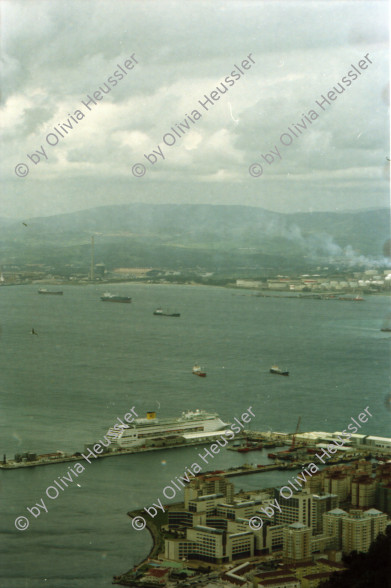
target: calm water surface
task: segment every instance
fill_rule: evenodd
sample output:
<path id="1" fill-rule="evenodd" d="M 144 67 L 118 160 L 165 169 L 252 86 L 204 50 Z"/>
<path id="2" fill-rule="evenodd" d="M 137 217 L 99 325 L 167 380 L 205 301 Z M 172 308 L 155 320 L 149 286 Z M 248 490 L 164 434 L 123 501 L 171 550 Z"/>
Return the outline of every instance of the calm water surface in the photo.
<path id="1" fill-rule="evenodd" d="M 40 452 L 82 450 L 86 442 L 96 440 L 134 405 L 139 415 L 154 409 L 161 416 L 177 416 L 182 410 L 198 408 L 216 412 L 229 422 L 251 405 L 256 417 L 250 426 L 255 430 L 293 431 L 301 415 L 301 430 L 339 430 L 368 405 L 373 416 L 361 432 L 391 437 L 390 414 L 384 401 L 390 389 L 390 335 L 379 331 L 383 320 L 390 311 L 390 299 L 382 296 L 367 297 L 364 302 L 354 302 L 258 298 L 249 292 L 205 287 L 124 284 L 110 287 L 113 293 L 133 296 L 132 304 L 103 304 L 98 298 L 108 286 L 64 287 L 63 297 L 38 296 L 36 286 L 0 287 L 0 363 L 0 451 L 11 457 L 17 452 L 29 450 Z M 151 545 L 148 531 L 134 532 L 126 512 L 162 498 L 162 490 L 174 475 L 183 474 L 185 467 L 199 461 L 200 447 L 109 458 L 86 466 L 84 473 L 55 499 L 49 500 L 44 492 L 58 477 L 68 473 L 68 464 L 0 472 L 1 510 L 1 557 L 0 585 L 9 588 L 102 588 L 110 585 L 112 576 L 125 571 L 146 556 Z M 236 488 L 253 489 L 281 484 L 288 477 L 286 472 L 273 472 L 234 479 Z M 252 456 L 223 451 L 213 459 L 212 469 L 248 462 L 267 463 L 264 452 Z M 180 318 L 155 317 L 152 313 L 158 305 L 182 313 Z M 43 498 L 48 510 L 35 519 L 26 509 Z M 267 373 L 272 362 L 291 371 L 288 379 Z M 30 526 L 25 532 L 15 530 L 15 517 L 28 515 Z M 205 379 L 192 377 L 191 369 L 196 360 L 209 373 Z M 33 326 L 39 336 L 30 335 Z"/>

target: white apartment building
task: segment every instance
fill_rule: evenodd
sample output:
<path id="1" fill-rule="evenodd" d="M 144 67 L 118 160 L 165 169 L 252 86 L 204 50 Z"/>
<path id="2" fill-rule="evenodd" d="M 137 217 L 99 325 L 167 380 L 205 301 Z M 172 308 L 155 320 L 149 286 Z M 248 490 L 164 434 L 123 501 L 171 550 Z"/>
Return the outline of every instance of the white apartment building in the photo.
<path id="1" fill-rule="evenodd" d="M 317 506 L 314 499 L 314 495 L 305 490 L 301 491 L 303 492 L 294 493 L 292 497 L 287 499 L 284 498 L 278 494 L 278 499 L 282 512 L 276 510 L 274 518 L 275 524 L 291 524 L 297 522 L 309 528 L 314 532 L 317 530 Z"/>
<path id="2" fill-rule="evenodd" d="M 311 560 L 311 529 L 301 523 L 297 522 L 283 528 L 283 558 L 286 563 L 297 563 Z"/>
<path id="3" fill-rule="evenodd" d="M 387 524 L 387 515 L 375 509 L 371 509 L 364 512 L 360 510 L 349 511 L 351 512 L 342 518 L 342 549 L 344 553 L 349 553 L 354 550 L 361 552 L 367 552 L 370 545 L 379 534 L 385 531 Z"/>

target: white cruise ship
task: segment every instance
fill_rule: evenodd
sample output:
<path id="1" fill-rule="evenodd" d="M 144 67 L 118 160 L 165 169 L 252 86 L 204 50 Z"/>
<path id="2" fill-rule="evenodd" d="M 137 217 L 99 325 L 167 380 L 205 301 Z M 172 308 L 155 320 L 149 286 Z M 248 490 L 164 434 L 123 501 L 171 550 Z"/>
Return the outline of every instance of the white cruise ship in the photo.
<path id="1" fill-rule="evenodd" d="M 224 423 L 216 413 L 208 413 L 199 409 L 192 411 L 183 412 L 181 416 L 177 418 L 165 418 L 161 419 L 157 418 L 155 412 L 148 412 L 146 418 L 136 418 L 133 423 L 125 425 L 116 425 L 115 429 L 111 429 L 107 432 L 112 435 L 116 434 L 117 438 L 114 443 L 120 447 L 127 448 L 142 446 L 148 440 L 160 439 L 171 436 L 183 436 L 190 433 L 193 438 L 198 432 L 201 437 L 206 434 L 221 430 L 228 426 Z"/>

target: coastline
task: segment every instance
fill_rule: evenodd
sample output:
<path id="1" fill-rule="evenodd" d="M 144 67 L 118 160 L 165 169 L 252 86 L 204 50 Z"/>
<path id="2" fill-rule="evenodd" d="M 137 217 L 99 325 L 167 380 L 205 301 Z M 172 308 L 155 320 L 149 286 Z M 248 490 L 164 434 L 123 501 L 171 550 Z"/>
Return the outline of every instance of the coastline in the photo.
<path id="1" fill-rule="evenodd" d="M 164 541 L 160 534 L 160 528 L 158 528 L 152 520 L 147 519 L 145 529 L 147 529 L 152 539 L 152 545 L 149 552 L 142 561 L 137 564 L 130 570 L 113 578 L 113 584 L 117 584 L 127 586 L 135 585 L 133 574 L 138 571 L 149 559 L 157 557 L 162 547 L 164 547 Z M 145 512 L 141 509 L 139 510 L 130 511 L 126 514 L 132 519 L 133 519 Z M 183 503 L 179 503 L 174 506 L 176 506 Z"/>
<path id="2" fill-rule="evenodd" d="M 75 286 L 90 286 L 135 285 L 153 286 L 157 285 L 164 286 L 173 286 L 208 287 L 235 290 L 242 292 L 249 292 L 249 295 L 254 295 L 262 298 L 273 297 L 294 299 L 318 299 L 322 300 L 326 299 L 337 300 L 341 296 L 358 295 L 350 290 L 327 291 L 323 292 L 313 291 L 307 292 L 283 290 L 276 288 L 262 288 L 242 286 L 236 284 L 236 278 L 232 278 L 232 281 L 225 284 L 217 284 L 194 281 L 182 282 L 175 282 L 132 279 L 127 278 L 125 279 L 109 279 L 92 282 L 88 280 L 75 281 L 46 279 L 28 281 L 21 283 L 1 283 L 0 287 L 23 286 L 33 285 L 66 286 L 74 287 Z M 367 297 L 378 296 L 386 296 L 391 297 L 391 290 L 372 291 L 360 290 L 359 294 Z"/>

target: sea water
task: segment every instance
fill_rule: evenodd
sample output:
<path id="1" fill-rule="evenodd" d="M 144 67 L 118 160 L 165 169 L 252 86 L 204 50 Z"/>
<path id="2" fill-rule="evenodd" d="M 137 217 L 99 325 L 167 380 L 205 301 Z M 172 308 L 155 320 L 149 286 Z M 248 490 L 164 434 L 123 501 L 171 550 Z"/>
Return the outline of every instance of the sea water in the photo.
<path id="1" fill-rule="evenodd" d="M 0 348 L 1 352 L 0 401 L 0 452 L 10 458 L 17 452 L 83 451 L 85 444 L 99 440 L 115 420 L 134 406 L 139 415 L 155 410 L 160 417 L 180 416 L 181 412 L 198 408 L 217 413 L 228 423 L 251 406 L 255 416 L 251 424 L 251 430 L 293 432 L 301 415 L 300 431 L 333 431 L 342 429 L 367 406 L 373 416 L 360 433 L 390 437 L 390 413 L 387 399 L 390 388 L 390 334 L 379 331 L 384 318 L 391 309 L 388 296 L 368 296 L 362 303 L 331 300 L 261 298 L 246 290 L 193 286 L 123 284 L 109 286 L 112 293 L 132 297 L 132 304 L 102 303 L 100 297 L 108 285 L 62 287 L 64 296 L 38 296 L 36 286 L 0 287 Z M 147 530 L 135 531 L 126 512 L 149 505 L 162 496 L 162 489 L 177 475 L 182 475 L 189 464 L 202 462 L 198 455 L 207 445 L 107 458 L 89 464 L 81 459 L 85 471 L 51 500 L 44 492 L 74 467 L 72 463 L 0 472 L 1 492 L 0 585 L 10 588 L 102 588 L 110 585 L 112 576 L 130 569 L 147 555 L 152 544 Z M 218 469 L 246 463 L 268 463 L 267 451 L 244 454 L 222 450 L 204 469 Z M 289 473 L 275 471 L 232 479 L 237 489 L 256 489 L 285 483 Z M 43 497 L 47 510 L 35 518 L 27 511 Z M 181 313 L 180 318 L 153 316 L 157 306 Z M 30 527 L 18 532 L 14 523 L 17 516 L 28 516 Z M 273 363 L 290 372 L 289 378 L 268 373 Z M 197 361 L 208 375 L 198 379 L 190 372 Z M 184 497 L 178 490 L 178 502 Z"/>

